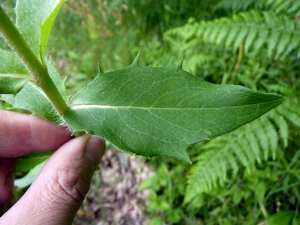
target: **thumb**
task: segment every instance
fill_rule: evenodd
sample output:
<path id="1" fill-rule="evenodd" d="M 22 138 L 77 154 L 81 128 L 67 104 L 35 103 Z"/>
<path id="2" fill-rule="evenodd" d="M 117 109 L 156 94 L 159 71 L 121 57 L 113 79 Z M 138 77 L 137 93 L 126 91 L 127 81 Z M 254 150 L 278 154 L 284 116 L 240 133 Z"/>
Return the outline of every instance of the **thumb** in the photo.
<path id="1" fill-rule="evenodd" d="M 1 217 L 0 221 L 9 224 L 35 224 L 60 225 L 71 224 L 89 189 L 92 176 L 105 151 L 105 141 L 95 136 L 88 135 L 84 135 L 71 140 L 58 149 L 50 158 L 44 166 L 40 173 L 28 190 L 18 202 L 5 214 Z"/>

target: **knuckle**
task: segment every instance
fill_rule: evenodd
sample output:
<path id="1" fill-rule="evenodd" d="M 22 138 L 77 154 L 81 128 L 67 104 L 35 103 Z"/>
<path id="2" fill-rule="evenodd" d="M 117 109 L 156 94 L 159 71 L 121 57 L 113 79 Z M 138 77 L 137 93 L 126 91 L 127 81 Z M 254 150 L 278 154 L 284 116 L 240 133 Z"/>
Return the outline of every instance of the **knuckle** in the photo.
<path id="1" fill-rule="evenodd" d="M 89 179 L 81 174 L 85 174 L 82 170 L 85 168 L 81 168 L 71 169 L 61 168 L 57 173 L 54 179 L 52 179 L 48 188 L 48 190 L 54 193 L 51 193 L 58 198 L 63 200 L 68 204 L 76 204 L 74 205 L 80 204 L 84 200 L 85 196 L 89 189 L 90 185 Z"/>

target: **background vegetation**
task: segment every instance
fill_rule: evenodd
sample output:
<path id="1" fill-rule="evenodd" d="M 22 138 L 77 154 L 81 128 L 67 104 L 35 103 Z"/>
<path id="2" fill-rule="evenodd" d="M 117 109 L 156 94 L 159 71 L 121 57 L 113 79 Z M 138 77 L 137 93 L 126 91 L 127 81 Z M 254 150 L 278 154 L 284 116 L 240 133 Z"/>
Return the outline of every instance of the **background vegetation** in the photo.
<path id="1" fill-rule="evenodd" d="M 148 207 L 145 213 L 153 218 L 149 224 L 264 224 L 273 225 L 300 224 L 300 175 L 299 171 L 300 143 L 300 111 L 299 107 L 300 85 L 300 65 L 299 61 L 300 45 L 300 0 L 294 0 L 191 0 L 187 1 L 171 0 L 69 0 L 63 7 L 55 25 L 49 44 L 48 53 L 53 58 L 62 74 L 68 75 L 67 82 L 70 93 L 76 91 L 96 75 L 98 62 L 104 71 L 121 68 L 130 65 L 137 53 L 141 52 L 141 64 L 146 65 L 164 66 L 174 64 L 184 58 L 184 69 L 209 82 L 226 84 L 237 84 L 265 92 L 277 93 L 288 97 L 284 103 L 259 119 L 229 134 L 193 146 L 190 151 L 192 165 L 166 158 L 154 158 L 148 161 L 157 173 L 148 179 L 139 187 L 150 191 Z M 3 1 L 8 6 L 10 1 Z"/>

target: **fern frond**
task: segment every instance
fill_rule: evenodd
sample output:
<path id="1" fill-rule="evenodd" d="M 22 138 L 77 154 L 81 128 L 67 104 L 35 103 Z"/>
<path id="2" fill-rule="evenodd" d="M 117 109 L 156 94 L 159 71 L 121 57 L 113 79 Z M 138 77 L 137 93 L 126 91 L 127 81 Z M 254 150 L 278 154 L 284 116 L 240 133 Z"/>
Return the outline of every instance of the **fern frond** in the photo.
<path id="1" fill-rule="evenodd" d="M 278 128 L 279 126 L 279 135 L 282 141 L 284 149 L 285 148 L 286 148 L 288 144 L 288 125 L 286 119 L 282 116 L 273 116 L 274 122 L 275 123 Z"/>
<path id="2" fill-rule="evenodd" d="M 222 9 L 231 12 L 235 13 L 252 9 L 261 10 L 269 10 L 277 14 L 281 13 L 285 13 L 289 15 L 295 15 L 299 13 L 300 9 L 300 3 L 299 1 L 291 0 L 242 0 L 244 1 L 238 0 L 221 0 L 215 5 L 214 9 L 217 10 Z"/>
<path id="3" fill-rule="evenodd" d="M 221 0 L 215 5 L 214 10 L 223 9 L 229 11 L 237 12 L 242 11 L 244 11 L 252 8 L 257 4 L 260 2 L 263 2 L 260 0 L 242 0 L 244 1 L 238 0 Z"/>
<path id="4" fill-rule="evenodd" d="M 269 141 L 269 145 L 268 148 L 271 152 L 273 160 L 276 158 L 276 152 L 278 145 L 278 137 L 279 135 L 276 130 L 274 126 L 270 120 L 266 120 L 265 123 L 264 127 L 266 135 L 267 135 Z M 269 159 L 268 158 L 268 154 L 265 154 L 265 160 Z"/>
<path id="5" fill-rule="evenodd" d="M 254 128 L 256 132 L 254 134 L 260 145 L 260 149 L 264 156 L 264 160 L 267 160 L 269 153 L 269 148 L 270 144 L 269 143 L 270 141 L 268 137 L 266 129 L 265 130 L 264 126 L 258 126 L 258 125 Z M 264 119 L 265 118 L 261 118 L 256 122 L 259 122 L 263 123 Z"/>
<path id="6" fill-rule="evenodd" d="M 297 90 L 286 83 L 279 80 L 278 84 L 268 84 L 262 83 L 265 88 L 270 91 L 276 92 L 288 97 L 289 100 L 282 103 L 281 106 L 276 108 L 275 112 L 283 116 L 288 121 L 293 124 L 297 127 L 300 128 L 300 109 L 299 111 L 300 100 L 298 96 L 297 95 Z M 299 84 L 299 81 L 297 82 L 296 83 L 296 88 Z M 296 98 L 294 97 L 292 96 L 296 96 Z M 285 128 L 283 127 L 283 129 L 287 129 Z M 282 131 L 285 132 L 286 134 L 286 131 Z"/>
<path id="7" fill-rule="evenodd" d="M 255 132 L 252 128 L 251 126 L 249 129 L 250 132 L 245 136 L 247 137 L 245 137 L 248 142 L 249 143 L 245 146 L 250 146 L 253 151 L 254 152 L 252 152 L 256 160 L 259 164 L 261 164 L 261 160 L 262 162 L 260 155 L 260 148 L 258 139 L 256 138 L 254 134 Z"/>
<path id="8" fill-rule="evenodd" d="M 300 37 L 300 22 L 295 22 L 287 16 L 283 15 L 277 15 L 268 11 L 261 12 L 254 10 L 237 14 L 236 14 L 231 18 L 222 18 L 209 21 L 203 21 L 199 23 L 190 24 L 168 31 L 165 36 L 168 36 L 186 42 L 191 39 L 195 39 L 202 40 L 207 43 L 213 43 L 220 45 L 224 43 L 228 47 L 232 45 L 235 51 L 239 47 L 242 42 L 245 46 L 245 53 L 248 53 L 251 48 L 255 52 L 259 52 L 262 46 L 266 45 L 268 52 L 268 56 L 278 58 L 282 55 L 285 55 L 295 49 L 299 53 Z M 184 36 L 188 33 L 188 37 Z"/>
<path id="9" fill-rule="evenodd" d="M 188 24 L 182 28 L 183 30 L 175 28 L 167 32 L 164 36 L 164 40 L 168 45 L 169 48 L 168 51 L 172 55 L 174 55 L 174 59 L 170 62 L 172 62 L 179 57 L 183 57 L 184 59 L 183 69 L 187 71 L 195 74 L 198 68 L 208 62 L 217 61 L 219 57 L 215 53 L 215 51 L 212 51 L 212 46 L 208 45 L 204 45 L 198 41 L 200 40 L 196 38 L 197 34 L 197 30 L 189 28 L 194 26 L 192 24 Z"/>
<path id="10" fill-rule="evenodd" d="M 288 120 L 293 124 L 298 127 L 300 127 L 300 116 L 299 109 L 297 110 L 294 109 L 294 110 L 290 108 L 283 108 L 281 107 L 276 110 L 283 115 L 285 115 Z"/>
<path id="11" fill-rule="evenodd" d="M 188 72 L 195 73 L 196 70 L 197 72 L 197 68 L 205 63 L 209 61 L 211 61 L 215 60 L 215 59 L 214 55 L 211 55 L 199 53 L 200 54 L 195 54 L 192 56 L 188 58 L 184 61 L 184 69 L 188 71 Z"/>
<path id="12" fill-rule="evenodd" d="M 300 9 L 300 3 L 299 1 L 291 0 L 263 0 L 267 2 L 266 7 L 266 8 L 272 10 L 274 13 L 278 14 L 283 12 L 287 13 L 291 15 L 295 15 L 295 14 L 299 13 Z"/>
<path id="13" fill-rule="evenodd" d="M 202 160 L 198 159 L 200 160 L 192 168 L 190 172 L 191 174 L 188 180 L 188 183 L 192 180 L 193 182 L 193 193 L 200 193 L 204 190 L 210 190 L 219 184 L 217 182 L 221 184 L 226 181 L 227 178 L 226 173 L 220 173 L 219 170 L 226 171 L 231 168 L 229 164 L 234 157 L 231 152 L 225 156 L 215 149 L 211 149 L 201 156 Z M 195 195 L 189 195 L 189 189 L 190 185 L 188 185 L 187 190 L 185 198 L 185 202 L 189 202 Z M 207 167 L 211 168 L 205 171 L 207 172 L 201 174 L 201 179 L 199 179 L 198 167 Z M 232 161 L 233 168 L 238 168 L 236 160 Z M 228 158 L 228 160 L 223 160 L 224 158 Z"/>

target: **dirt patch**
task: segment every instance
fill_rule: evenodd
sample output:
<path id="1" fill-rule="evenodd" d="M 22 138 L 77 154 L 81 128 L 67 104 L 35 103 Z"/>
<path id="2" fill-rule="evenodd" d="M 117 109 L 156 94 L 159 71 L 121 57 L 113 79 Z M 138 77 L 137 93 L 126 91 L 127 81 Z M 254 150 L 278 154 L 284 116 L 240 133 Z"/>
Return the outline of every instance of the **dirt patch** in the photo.
<path id="1" fill-rule="evenodd" d="M 95 173 L 91 187 L 82 206 L 78 212 L 74 222 L 75 225 L 125 225 L 135 225 L 148 224 L 149 218 L 144 217 L 143 212 L 146 208 L 147 204 L 147 198 L 148 194 L 147 190 L 141 191 L 137 190 L 141 182 L 153 174 L 145 160 L 145 158 L 128 155 L 114 149 L 110 149 L 103 158 L 101 165 L 101 170 Z"/>

